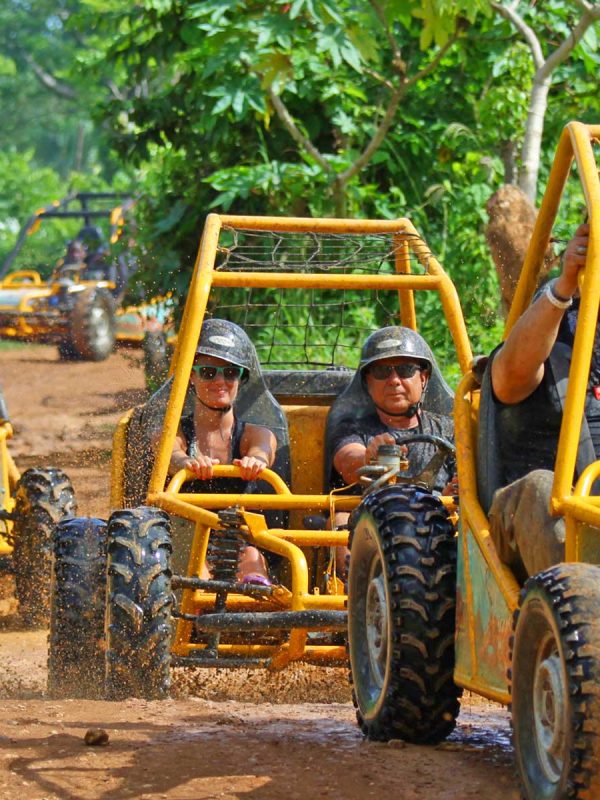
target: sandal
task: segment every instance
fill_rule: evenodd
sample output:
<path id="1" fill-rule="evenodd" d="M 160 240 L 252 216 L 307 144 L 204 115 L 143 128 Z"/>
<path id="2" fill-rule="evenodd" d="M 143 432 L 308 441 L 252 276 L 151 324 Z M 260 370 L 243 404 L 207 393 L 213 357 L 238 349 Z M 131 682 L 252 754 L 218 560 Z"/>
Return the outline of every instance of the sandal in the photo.
<path id="1" fill-rule="evenodd" d="M 250 573 L 242 577 L 241 583 L 245 583 L 257 585 L 269 586 L 273 585 L 271 580 L 267 577 L 259 573 Z"/>

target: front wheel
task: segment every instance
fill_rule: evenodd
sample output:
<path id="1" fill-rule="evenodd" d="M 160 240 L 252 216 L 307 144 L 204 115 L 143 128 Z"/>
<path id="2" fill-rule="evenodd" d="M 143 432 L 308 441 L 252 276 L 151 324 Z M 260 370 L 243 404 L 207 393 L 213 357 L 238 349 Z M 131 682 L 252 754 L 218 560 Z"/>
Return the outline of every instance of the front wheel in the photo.
<path id="1" fill-rule="evenodd" d="M 172 550 L 169 518 L 166 512 L 150 507 L 114 511 L 109 521 L 108 533 L 107 590 L 107 636 L 106 689 L 110 699 L 133 697 L 156 699 L 168 696 L 170 687 L 171 608 L 172 604 L 170 557 Z"/>
<path id="2" fill-rule="evenodd" d="M 600 629 L 598 622 L 600 607 L 600 567 L 579 563 L 559 565 L 534 576 L 527 581 L 521 595 L 520 607 L 516 615 L 510 677 L 512 681 L 512 716 L 515 756 L 525 798 L 529 800 L 559 800 L 600 797 L 600 738 L 597 733 L 600 723 Z"/>
<path id="3" fill-rule="evenodd" d="M 415 487 L 393 485 L 368 495 L 353 514 L 348 594 L 349 648 L 353 694 L 359 725 L 369 739 L 384 741 L 397 737 L 418 744 L 435 744 L 446 738 L 455 727 L 461 691 L 453 682 L 456 575 L 456 537 L 446 509 L 438 498 Z"/>
<path id="4" fill-rule="evenodd" d="M 146 387 L 149 394 L 152 394 L 159 389 L 165 381 L 168 375 L 170 360 L 170 349 L 167 343 L 165 335 L 162 331 L 150 331 L 145 334 L 143 342 L 144 367 Z"/>
<path id="5" fill-rule="evenodd" d="M 92 518 L 70 518 L 59 523 L 54 530 L 54 561 L 52 579 L 51 613 L 48 658 L 48 693 L 53 698 L 76 697 L 95 699 L 103 697 L 104 683 L 104 626 L 106 583 L 106 521 Z"/>
<path id="6" fill-rule="evenodd" d="M 65 358 L 67 353 L 74 353 L 78 358 L 94 361 L 100 361 L 106 359 L 114 348 L 116 336 L 116 325 L 114 301 L 110 293 L 104 289 L 92 288 L 78 294 L 69 318 L 69 339 L 58 347 L 61 358 Z"/>

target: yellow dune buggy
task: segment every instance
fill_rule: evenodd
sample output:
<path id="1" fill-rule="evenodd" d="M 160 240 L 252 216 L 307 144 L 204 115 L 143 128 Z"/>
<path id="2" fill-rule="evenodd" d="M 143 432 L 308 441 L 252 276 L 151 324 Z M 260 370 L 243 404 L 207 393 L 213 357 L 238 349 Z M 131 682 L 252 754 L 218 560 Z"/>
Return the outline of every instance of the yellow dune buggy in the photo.
<path id="1" fill-rule="evenodd" d="M 433 314 L 446 321 L 462 373 L 469 369 L 471 353 L 458 298 L 452 282 L 408 218 L 386 221 L 241 217 L 210 214 L 205 225 L 173 359 L 171 379 L 144 405 L 131 410 L 120 422 L 114 440 L 110 521 L 78 519 L 64 521 L 56 529 L 49 687 L 55 695 L 97 691 L 104 681 L 109 697 L 162 697 L 169 691 L 171 666 L 283 668 L 295 660 L 332 666 L 347 663 L 345 640 L 347 618 L 345 585 L 335 573 L 334 547 L 348 544 L 348 530 L 329 530 L 327 517 L 356 508 L 361 496 L 327 489 L 330 426 L 327 422 L 344 408 L 360 413 L 355 391 L 361 375 L 355 372 L 362 342 L 370 332 L 387 324 L 402 324 L 416 330 L 418 317 Z M 187 491 L 193 475 L 183 470 L 169 478 L 167 472 L 179 420 L 190 408 L 189 378 L 203 320 L 212 316 L 242 325 L 257 355 L 249 382 L 240 386 L 235 416 L 271 428 L 279 445 L 274 467 L 261 473 L 261 485 L 251 494 L 212 494 Z M 259 586 L 237 581 L 237 556 L 246 542 L 261 548 L 270 563 L 273 586 Z M 450 412 L 453 398 L 436 365 L 427 390 L 426 405 L 432 410 Z M 457 510 L 450 497 L 430 501 L 445 522 L 451 561 Z M 215 476 L 238 477 L 236 466 L 216 466 Z M 204 564 L 210 566 L 211 579 L 202 578 Z"/>
<path id="2" fill-rule="evenodd" d="M 3 393 L 0 386 L 0 572 L 14 575 L 21 619 L 28 628 L 48 625 L 50 609 L 50 580 L 52 561 L 52 536 L 54 527 L 63 517 L 76 513 L 74 490 L 69 479 L 61 470 L 53 468 L 30 468 L 21 475 L 9 451 L 8 442 L 14 435 Z"/>
<path id="3" fill-rule="evenodd" d="M 0 267 L 0 337 L 20 341 L 34 341 L 57 344 L 61 359 L 78 358 L 97 361 L 105 359 L 117 343 L 144 347 L 150 378 L 162 368 L 165 358 L 157 365 L 158 342 L 164 348 L 162 342 L 169 331 L 172 310 L 169 298 L 157 298 L 148 303 L 121 307 L 128 285 L 137 265 L 129 244 L 135 228 L 133 216 L 135 198 L 112 192 L 79 192 L 38 210 L 24 224 L 13 247 Z"/>
<path id="4" fill-rule="evenodd" d="M 566 517 L 566 562 L 533 576 L 521 587 L 511 570 L 501 562 L 490 537 L 487 513 L 498 482 L 498 439 L 489 376 L 480 361 L 463 377 L 456 394 L 455 417 L 460 503 L 456 604 L 452 603 L 448 574 L 447 542 L 441 521 L 425 526 L 424 508 L 415 507 L 408 516 L 392 518 L 381 505 L 366 498 L 354 516 L 349 585 L 349 650 L 359 721 L 366 735 L 375 739 L 403 738 L 418 743 L 437 743 L 449 733 L 456 708 L 453 684 L 511 706 L 515 755 L 524 797 L 530 800 L 600 797 L 600 501 L 591 491 L 600 473 L 600 461 L 595 461 L 574 481 L 579 440 L 600 303 L 600 186 L 597 157 L 600 127 L 571 122 L 563 131 L 506 327 L 506 335 L 530 303 L 544 269 L 544 256 L 554 229 L 562 195 L 574 160 L 588 214 L 591 233 L 557 455 L 551 506 L 554 514 Z M 570 197 L 582 196 L 570 184 Z"/>

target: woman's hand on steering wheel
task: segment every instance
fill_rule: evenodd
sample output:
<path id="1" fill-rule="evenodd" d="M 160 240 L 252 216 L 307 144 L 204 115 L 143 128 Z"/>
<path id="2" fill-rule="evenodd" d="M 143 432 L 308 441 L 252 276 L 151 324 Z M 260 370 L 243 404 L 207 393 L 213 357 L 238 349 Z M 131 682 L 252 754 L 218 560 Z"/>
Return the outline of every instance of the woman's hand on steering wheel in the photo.
<path id="1" fill-rule="evenodd" d="M 259 475 L 268 465 L 263 457 L 247 455 L 241 458 L 233 459 L 233 465 L 239 467 L 240 471 L 240 477 L 245 480 L 249 481 L 257 478 Z"/>
<path id="2" fill-rule="evenodd" d="M 196 477 L 201 480 L 210 480 L 213 476 L 213 466 L 221 463 L 220 460 L 207 455 L 200 455 L 195 458 L 189 457 L 182 463 L 181 467 L 193 472 Z"/>

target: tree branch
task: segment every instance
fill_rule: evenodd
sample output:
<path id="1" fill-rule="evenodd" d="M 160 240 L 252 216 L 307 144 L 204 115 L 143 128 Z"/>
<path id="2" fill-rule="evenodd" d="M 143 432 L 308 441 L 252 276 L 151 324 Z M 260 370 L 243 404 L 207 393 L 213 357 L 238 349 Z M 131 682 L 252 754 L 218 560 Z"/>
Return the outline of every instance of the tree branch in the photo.
<path id="1" fill-rule="evenodd" d="M 460 34 L 456 33 L 440 48 L 430 63 L 423 68 L 413 76 L 407 80 L 406 87 L 407 89 L 411 87 L 420 80 L 432 72 L 438 65 L 447 52 L 459 38 Z"/>
<path id="2" fill-rule="evenodd" d="M 354 163 L 343 172 L 339 174 L 337 180 L 341 183 L 347 182 L 364 167 L 381 144 L 391 125 L 401 98 L 414 84 L 434 70 L 448 50 L 459 37 L 456 33 L 437 53 L 431 62 L 409 79 L 402 79 L 401 83 L 394 91 L 391 97 L 385 114 L 381 122 L 376 129 L 373 136 L 360 156 L 356 159 Z"/>
<path id="3" fill-rule="evenodd" d="M 60 97 L 70 100 L 76 100 L 78 96 L 74 89 L 70 86 L 58 80 L 49 72 L 36 62 L 30 54 L 21 51 L 21 54 L 25 61 L 32 70 L 38 80 L 44 87 Z"/>
<path id="4" fill-rule="evenodd" d="M 371 76 L 380 83 L 386 86 L 389 90 L 394 91 L 394 86 L 392 82 L 384 76 L 372 69 L 364 67 L 364 73 Z"/>
<path id="5" fill-rule="evenodd" d="M 563 41 L 546 60 L 539 72 L 544 76 L 549 76 L 557 66 L 566 60 L 568 56 L 581 40 L 588 28 L 592 25 L 595 20 L 600 19 L 600 3 L 588 9 L 584 12 L 576 26 L 571 30 L 569 34 Z"/>
<path id="6" fill-rule="evenodd" d="M 500 3 L 492 2 L 492 6 L 497 12 L 511 23 L 523 36 L 530 48 L 536 70 L 540 69 L 543 65 L 545 61 L 541 45 L 534 31 L 527 24 L 519 14 L 514 6 L 505 6 Z"/>
<path id="7" fill-rule="evenodd" d="M 308 152 L 327 173 L 331 174 L 333 169 L 326 159 L 305 135 L 300 131 L 279 95 L 275 91 L 272 86 L 268 88 L 269 96 L 280 120 L 291 136 L 302 148 Z"/>
<path id="8" fill-rule="evenodd" d="M 388 24 L 383 9 L 378 1 L 379 0 L 370 0 L 370 3 L 384 31 L 393 54 L 393 58 L 392 60 L 394 64 L 402 62 L 401 49 Z"/>
<path id="9" fill-rule="evenodd" d="M 111 79 L 108 79 L 105 84 L 109 90 L 112 96 L 117 100 L 122 101 L 126 99 L 127 95 L 122 92 L 115 82 Z"/>
<path id="10" fill-rule="evenodd" d="M 381 122 L 376 129 L 373 136 L 360 156 L 348 168 L 338 175 L 337 179 L 340 184 L 346 183 L 366 165 L 383 140 L 391 125 L 401 98 L 406 92 L 408 84 L 404 81 L 394 92 L 391 97 L 385 114 Z"/>
<path id="11" fill-rule="evenodd" d="M 600 7 L 596 6 L 594 3 L 590 3 L 585 0 L 572 0 L 584 13 L 589 11 L 594 12 L 594 10 L 600 11 Z"/>

